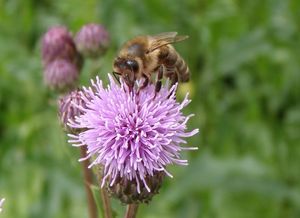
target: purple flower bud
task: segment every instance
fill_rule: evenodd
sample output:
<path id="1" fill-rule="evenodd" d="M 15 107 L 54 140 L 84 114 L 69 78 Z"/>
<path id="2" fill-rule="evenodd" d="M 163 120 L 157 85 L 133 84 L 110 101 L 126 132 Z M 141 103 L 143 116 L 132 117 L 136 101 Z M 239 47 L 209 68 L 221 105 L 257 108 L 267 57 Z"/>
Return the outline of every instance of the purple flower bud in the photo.
<path id="1" fill-rule="evenodd" d="M 155 177 L 161 173 L 173 177 L 166 169 L 169 164 L 187 165 L 189 161 L 181 159 L 181 152 L 185 150 L 194 150 L 198 148 L 181 146 L 187 142 L 183 139 L 193 136 L 199 132 L 197 128 L 188 133 L 186 124 L 192 115 L 184 116 L 181 110 L 190 103 L 187 95 L 181 103 L 177 102 L 175 96 L 177 85 L 175 85 L 169 90 L 167 85 L 163 86 L 159 92 L 155 94 L 155 85 L 151 84 L 140 90 L 135 86 L 131 91 L 123 80 L 120 87 L 110 75 L 110 85 L 105 89 L 98 77 L 96 81 L 92 81 L 92 87 L 88 88 L 83 88 L 83 92 L 90 97 L 83 99 L 86 108 L 83 108 L 83 114 L 76 117 L 74 122 L 70 122 L 69 126 L 73 128 L 86 129 L 77 134 L 69 134 L 70 139 L 69 142 L 76 146 L 87 146 L 87 158 L 94 157 L 90 167 L 99 165 L 103 167 L 103 174 L 102 187 L 107 183 L 113 190 L 115 185 L 121 184 L 126 189 L 128 183 L 132 184 L 129 193 L 130 196 L 138 194 L 141 198 L 134 198 L 138 201 L 145 202 L 149 200 L 148 196 L 142 197 L 146 191 L 150 194 L 158 190 L 152 187 L 151 183 L 155 183 L 159 187 Z M 122 193 L 125 191 L 117 192 L 115 193 Z"/>
<path id="2" fill-rule="evenodd" d="M 83 26 L 76 35 L 75 37 L 75 41 L 78 51 L 87 57 L 94 58 L 101 56 L 107 49 L 110 41 L 109 35 L 105 28 L 102 26 L 98 24 L 88 24 L 84 26 Z"/>
<path id="3" fill-rule="evenodd" d="M 61 91 L 65 91 L 73 88 L 76 86 L 79 75 L 79 72 L 76 66 L 72 63 L 66 60 L 59 59 L 52 62 L 47 65 L 45 70 L 44 71 L 44 81 L 46 85 L 53 89 Z"/>
<path id="4" fill-rule="evenodd" d="M 56 60 L 61 59 L 67 60 L 73 63 L 75 63 L 79 70 L 81 69 L 80 64 L 80 60 L 79 62 L 80 57 L 76 49 L 75 43 L 74 42 L 72 36 L 66 27 L 60 26 L 56 26 L 58 27 L 53 27 L 48 30 L 43 37 L 42 42 L 42 58 L 44 66 L 45 67 L 52 62 Z"/>
<path id="5" fill-rule="evenodd" d="M 84 108 L 84 102 L 82 98 L 82 92 L 79 90 L 74 90 L 59 99 L 58 102 L 59 115 L 60 121 L 66 131 L 70 133 L 78 133 L 78 129 L 71 128 L 66 124 L 70 121 L 75 121 L 75 118 L 83 113 L 82 109 L 79 108 Z"/>

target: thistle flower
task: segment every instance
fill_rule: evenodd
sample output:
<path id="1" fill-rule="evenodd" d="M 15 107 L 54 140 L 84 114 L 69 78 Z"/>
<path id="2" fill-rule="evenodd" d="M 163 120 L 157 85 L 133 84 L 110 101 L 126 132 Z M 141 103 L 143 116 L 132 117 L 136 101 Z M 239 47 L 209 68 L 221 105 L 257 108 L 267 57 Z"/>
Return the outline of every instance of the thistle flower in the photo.
<path id="1" fill-rule="evenodd" d="M 5 198 L 2 198 L 0 201 L 0 214 L 2 211 L 2 207 L 5 200 Z"/>
<path id="2" fill-rule="evenodd" d="M 94 58 L 98 57 L 104 53 L 107 49 L 109 44 L 110 39 L 108 33 L 104 27 L 98 24 L 87 24 L 82 27 L 76 35 L 75 37 L 75 41 L 78 51 L 87 57 Z"/>
<path id="3" fill-rule="evenodd" d="M 42 39 L 42 58 L 44 66 L 45 67 L 50 63 L 56 60 L 61 59 L 67 60 L 73 63 L 77 64 L 78 61 L 78 67 L 80 67 L 80 63 L 77 50 L 71 34 L 66 27 L 62 26 L 57 26 L 49 29 L 45 34 Z"/>
<path id="4" fill-rule="evenodd" d="M 79 76 L 79 72 L 76 66 L 72 63 L 66 60 L 61 60 L 59 59 L 54 61 L 47 65 L 46 69 L 44 71 L 44 81 L 46 85 L 53 89 L 59 90 L 62 91 L 67 90 L 74 87 L 76 84 Z"/>
<path id="5" fill-rule="evenodd" d="M 77 129 L 71 128 L 66 124 L 71 120 L 75 121 L 75 117 L 81 115 L 83 112 L 77 106 L 84 107 L 84 103 L 82 97 L 82 92 L 78 89 L 77 89 L 65 95 L 58 100 L 58 113 L 60 120 L 61 123 L 66 131 L 71 133 L 78 132 Z"/>
<path id="6" fill-rule="evenodd" d="M 132 199 L 125 199 L 131 196 L 137 196 L 137 202 L 147 202 L 157 190 L 149 185 L 153 183 L 157 188 L 161 185 L 152 181 L 151 177 L 166 175 L 173 177 L 166 169 L 169 164 L 187 165 L 189 161 L 180 159 L 181 151 L 186 150 L 193 150 L 198 148 L 180 146 L 186 142 L 184 138 L 192 136 L 198 133 L 198 128 L 190 132 L 186 132 L 186 123 L 192 115 L 184 116 L 181 111 L 190 102 L 187 95 L 181 103 L 176 102 L 175 95 L 177 85 L 174 85 L 170 90 L 164 85 L 154 98 L 155 90 L 155 86 L 151 84 L 139 91 L 135 87 L 131 92 L 122 80 L 120 87 L 109 75 L 110 84 L 107 88 L 103 88 L 102 81 L 97 78 L 95 83 L 92 79 L 92 87 L 88 88 L 83 88 L 83 92 L 90 98 L 83 97 L 85 108 L 78 106 L 84 113 L 76 118 L 74 122 L 70 121 L 69 126 L 73 128 L 86 129 L 78 134 L 69 134 L 70 139 L 69 142 L 76 146 L 87 146 L 87 158 L 94 156 L 93 160 L 89 167 L 100 165 L 103 169 L 103 177 L 101 187 L 107 182 L 108 186 L 113 188 L 120 184 L 118 187 L 121 188 L 127 183 L 134 184 L 127 190 L 119 190 L 119 193 L 128 194 L 121 199 L 126 203 L 135 201 Z M 145 189 L 149 194 L 149 196 L 145 195 Z M 131 190 L 133 186 L 136 190 Z M 133 191 L 137 193 L 132 194 Z"/>

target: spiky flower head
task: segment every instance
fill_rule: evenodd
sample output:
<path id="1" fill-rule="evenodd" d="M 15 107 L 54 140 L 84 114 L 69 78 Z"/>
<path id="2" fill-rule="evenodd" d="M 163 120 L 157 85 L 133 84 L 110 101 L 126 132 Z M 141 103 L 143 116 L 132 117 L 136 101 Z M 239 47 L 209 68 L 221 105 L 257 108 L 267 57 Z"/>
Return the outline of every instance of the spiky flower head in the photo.
<path id="1" fill-rule="evenodd" d="M 110 39 L 109 35 L 107 31 L 102 25 L 96 24 L 91 23 L 91 24 L 84 25 L 75 36 L 75 40 L 76 46 L 79 52 L 83 54 L 84 56 L 92 58 L 96 58 L 100 56 L 107 50 L 110 40 Z"/>
<path id="2" fill-rule="evenodd" d="M 44 66 L 44 67 L 48 65 L 50 63 L 56 60 L 61 59 L 67 60 L 71 62 L 76 64 L 78 60 L 79 59 L 77 50 L 71 34 L 66 27 L 62 26 L 54 26 L 56 27 L 51 27 L 44 35 L 42 39 L 42 58 Z M 78 66 L 80 66 L 80 63 L 78 63 Z"/>
<path id="3" fill-rule="evenodd" d="M 192 115 L 184 116 L 181 111 L 190 101 L 187 95 L 181 103 L 177 102 L 175 96 L 176 84 L 170 90 L 165 86 L 155 95 L 155 86 L 151 84 L 140 90 L 136 88 L 130 91 L 126 84 L 122 80 L 120 87 L 109 75 L 110 81 L 110 85 L 106 88 L 103 87 L 102 81 L 97 78 L 96 82 L 92 80 L 92 87 L 88 88 L 83 88 L 83 92 L 90 98 L 83 98 L 86 109 L 79 106 L 83 114 L 75 118 L 75 122 L 69 122 L 71 128 L 87 129 L 77 134 L 69 134 L 70 139 L 69 142 L 76 146 L 87 146 L 87 158 L 95 156 L 90 166 L 99 165 L 103 166 L 103 171 L 102 188 L 107 183 L 110 188 L 121 182 L 123 183 L 127 181 L 134 183 L 137 194 L 141 194 L 141 190 L 146 189 L 150 194 L 152 191 L 149 182 L 149 177 L 153 177 L 161 172 L 172 177 L 166 168 L 170 164 L 187 165 L 188 161 L 180 158 L 182 150 L 190 150 L 197 149 L 180 145 L 186 143 L 184 138 L 192 136 L 198 133 L 198 128 L 188 133 L 186 130 L 186 123 Z M 141 196 L 140 202 L 146 201 L 147 196 Z"/>
<path id="4" fill-rule="evenodd" d="M 0 214 L 2 211 L 2 207 L 5 200 L 5 198 L 2 198 L 0 201 Z"/>
<path id="5" fill-rule="evenodd" d="M 107 188 L 109 194 L 114 197 L 118 199 L 123 203 L 126 204 L 149 203 L 154 195 L 158 194 L 160 189 L 162 185 L 162 183 L 166 175 L 166 173 L 162 171 L 156 171 L 152 175 L 148 175 L 145 177 L 145 181 L 147 185 L 147 187 L 142 183 L 143 184 L 138 184 L 136 180 L 129 180 L 124 177 L 122 179 L 119 175 L 115 181 L 114 184 L 110 185 L 106 182 L 106 190 Z M 140 186 L 140 190 L 138 193 L 137 188 L 139 186 Z M 141 183 L 140 179 L 139 178 L 138 182 Z M 150 188 L 150 193 L 149 191 Z"/>
<path id="6" fill-rule="evenodd" d="M 79 107 L 77 106 L 84 107 L 84 102 L 82 98 L 82 92 L 78 89 L 72 91 L 61 97 L 58 101 L 58 113 L 60 121 L 65 130 L 66 131 L 72 133 L 78 132 L 78 129 L 74 129 L 69 127 L 67 124 L 69 120 L 73 120 L 74 121 L 76 116 L 78 116 L 82 114 L 82 110 L 78 108 Z"/>
<path id="7" fill-rule="evenodd" d="M 61 91 L 65 91 L 71 89 L 76 86 L 79 75 L 79 72 L 77 67 L 72 63 L 66 60 L 59 59 L 54 61 L 47 65 L 44 71 L 44 81 L 46 85 L 53 89 Z"/>

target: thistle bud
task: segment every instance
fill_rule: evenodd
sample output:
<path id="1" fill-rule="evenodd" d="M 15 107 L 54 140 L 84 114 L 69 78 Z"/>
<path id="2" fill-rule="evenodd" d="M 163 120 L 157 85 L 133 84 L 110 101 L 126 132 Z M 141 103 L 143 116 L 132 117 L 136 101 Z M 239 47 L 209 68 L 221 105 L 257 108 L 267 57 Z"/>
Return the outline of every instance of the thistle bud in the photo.
<path id="1" fill-rule="evenodd" d="M 98 24 L 87 24 L 81 28 L 77 34 L 76 33 L 75 40 L 76 46 L 79 52 L 85 56 L 91 58 L 96 58 L 102 55 L 107 49 L 110 41 L 108 33 L 104 27 Z"/>
<path id="2" fill-rule="evenodd" d="M 154 195 L 158 194 L 164 178 L 165 177 L 165 173 L 164 172 L 156 171 L 153 176 L 148 175 L 147 177 L 146 175 L 145 182 L 146 182 L 148 187 L 146 187 L 143 181 L 129 180 L 125 178 L 118 177 L 112 186 L 111 187 L 108 183 L 106 187 L 109 193 L 114 197 L 118 199 L 123 203 L 126 204 L 149 203 Z M 140 192 L 137 191 L 140 189 Z"/>
<path id="3" fill-rule="evenodd" d="M 52 62 L 56 60 L 61 59 L 67 60 L 73 63 L 76 63 L 78 58 L 78 52 L 77 52 L 75 44 L 71 35 L 67 28 L 62 26 L 56 26 L 58 27 L 53 27 L 48 30 L 43 37 L 42 42 L 42 58 L 44 66 L 45 67 Z"/>
<path id="4" fill-rule="evenodd" d="M 67 125 L 68 122 L 72 121 L 74 122 L 76 116 L 78 116 L 82 114 L 83 113 L 81 109 L 78 107 L 84 107 L 84 102 L 82 98 L 82 94 L 80 90 L 79 89 L 73 91 L 62 97 L 58 100 L 58 107 L 59 111 L 58 112 L 60 121 L 66 131 L 70 133 L 74 133 L 76 132 L 78 133 L 77 129 L 75 129 Z"/>
<path id="5" fill-rule="evenodd" d="M 72 63 L 66 60 L 61 60 L 59 59 L 52 62 L 47 65 L 44 71 L 44 80 L 45 84 L 51 88 L 62 92 L 73 88 L 76 86 L 79 75 L 79 72 L 76 66 Z"/>

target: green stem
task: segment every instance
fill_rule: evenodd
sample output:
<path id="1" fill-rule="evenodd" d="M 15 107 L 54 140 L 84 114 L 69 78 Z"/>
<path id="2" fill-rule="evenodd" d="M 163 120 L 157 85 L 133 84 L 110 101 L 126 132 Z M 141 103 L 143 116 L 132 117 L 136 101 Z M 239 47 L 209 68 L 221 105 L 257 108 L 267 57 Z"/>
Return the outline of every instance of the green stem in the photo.
<path id="1" fill-rule="evenodd" d="M 138 207 L 140 205 L 136 204 L 129 204 L 127 207 L 126 213 L 124 218 L 135 218 L 137 213 Z"/>
<path id="2" fill-rule="evenodd" d="M 100 191 L 103 205 L 104 215 L 105 218 L 112 218 L 112 212 L 110 202 L 109 196 L 108 195 L 104 188 L 101 188 Z"/>
<path id="3" fill-rule="evenodd" d="M 112 211 L 111 207 L 110 200 L 109 196 L 106 190 L 105 191 L 105 187 L 101 188 L 100 186 L 100 193 L 103 206 L 103 208 L 104 218 L 112 218 Z M 96 176 L 97 174 L 98 183 L 101 183 L 102 179 L 102 167 L 98 165 L 96 169 Z"/>
<path id="4" fill-rule="evenodd" d="M 88 168 L 89 164 L 89 160 L 84 160 L 86 161 L 82 161 L 83 173 L 84 177 L 84 181 L 87 198 L 88 205 L 89 215 L 90 218 L 97 218 L 97 208 L 93 195 L 91 188 L 90 189 L 92 182 L 93 184 L 93 178 L 92 173 Z M 85 146 L 81 146 L 80 148 L 81 154 L 81 158 L 86 157 L 86 148 Z"/>

